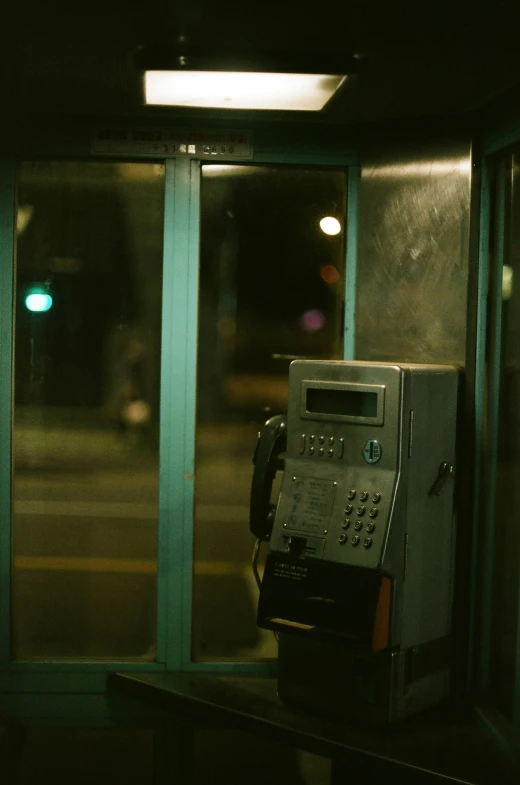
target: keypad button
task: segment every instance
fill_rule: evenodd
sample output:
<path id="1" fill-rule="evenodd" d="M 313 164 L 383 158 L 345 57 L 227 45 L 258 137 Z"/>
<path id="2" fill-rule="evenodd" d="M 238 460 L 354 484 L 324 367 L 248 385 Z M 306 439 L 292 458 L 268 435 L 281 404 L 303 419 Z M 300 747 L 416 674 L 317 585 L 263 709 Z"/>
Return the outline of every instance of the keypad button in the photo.
<path id="1" fill-rule="evenodd" d="M 367 549 L 371 547 L 373 542 L 372 538 L 370 537 L 365 537 L 364 541 L 363 542 L 363 546 Z"/>
<path id="2" fill-rule="evenodd" d="M 345 508 L 345 513 L 346 515 L 350 515 L 353 511 L 353 505 L 351 504 L 347 504 Z"/>
<path id="3" fill-rule="evenodd" d="M 347 535 L 342 533 L 339 537 L 337 541 L 341 544 L 345 544 L 348 540 L 348 536 Z"/>
<path id="4" fill-rule="evenodd" d="M 333 449 L 329 449 L 327 453 L 328 455 L 328 457 L 332 458 L 334 455 L 334 451 Z"/>
<path id="5" fill-rule="evenodd" d="M 371 508 L 369 512 L 370 519 L 371 518 L 376 518 L 378 514 L 378 509 L 376 508 Z"/>
<path id="6" fill-rule="evenodd" d="M 349 518 L 345 518 L 342 523 L 341 525 L 343 529 L 347 529 L 350 527 L 351 521 Z"/>
<path id="7" fill-rule="evenodd" d="M 357 520 L 354 525 L 355 530 L 358 531 L 362 529 L 363 525 L 363 524 L 361 521 Z"/>
<path id="8" fill-rule="evenodd" d="M 308 451 L 309 455 L 314 455 L 315 451 L 315 448 L 312 446 L 310 446 Z"/>
<path id="9" fill-rule="evenodd" d="M 329 445 L 333 445 L 335 441 L 335 440 L 334 436 L 330 436 L 328 440 Z"/>
<path id="10" fill-rule="evenodd" d="M 315 435 L 313 434 L 309 436 L 309 442 L 310 444 L 314 444 L 315 440 Z"/>
<path id="11" fill-rule="evenodd" d="M 354 535 L 351 541 L 353 546 L 357 546 L 359 544 L 360 540 L 360 539 L 359 535 Z"/>
<path id="12" fill-rule="evenodd" d="M 379 503 L 381 499 L 381 494 L 379 493 L 374 493 L 372 497 L 372 502 L 375 504 Z"/>
<path id="13" fill-rule="evenodd" d="M 360 501 L 365 502 L 368 498 L 369 495 L 367 491 L 363 491 L 360 495 Z"/>
<path id="14" fill-rule="evenodd" d="M 369 533 L 373 532 L 375 528 L 375 523 L 372 522 L 372 521 L 368 521 L 366 525 L 366 531 Z"/>
<path id="15" fill-rule="evenodd" d="M 357 515 L 359 516 L 363 516 L 365 513 L 365 507 L 363 506 L 359 506 L 357 509 Z"/>
<path id="16" fill-rule="evenodd" d="M 344 447 L 344 439 L 342 438 L 340 438 L 338 444 L 338 458 L 342 458 L 343 457 Z"/>
<path id="17" fill-rule="evenodd" d="M 325 438 L 323 435 L 320 435 L 318 439 L 319 444 L 324 444 Z"/>
<path id="18" fill-rule="evenodd" d="M 356 495 L 356 490 L 354 489 L 350 489 L 347 495 L 349 500 L 351 500 L 355 499 Z"/>
<path id="19" fill-rule="evenodd" d="M 301 434 L 300 439 L 299 449 L 299 453 L 302 454 L 305 452 L 306 442 L 306 438 L 305 434 Z"/>
<path id="20" fill-rule="evenodd" d="M 324 450 L 321 446 L 318 450 L 318 456 L 323 456 L 324 452 Z"/>

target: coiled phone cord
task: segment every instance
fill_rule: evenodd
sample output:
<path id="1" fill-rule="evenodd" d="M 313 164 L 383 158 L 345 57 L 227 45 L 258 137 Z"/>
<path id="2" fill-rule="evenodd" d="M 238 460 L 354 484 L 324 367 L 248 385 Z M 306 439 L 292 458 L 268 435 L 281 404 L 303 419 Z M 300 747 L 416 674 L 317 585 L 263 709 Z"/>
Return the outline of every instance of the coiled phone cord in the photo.
<path id="1" fill-rule="evenodd" d="M 260 553 L 260 549 L 262 542 L 260 539 L 257 539 L 254 546 L 253 551 L 252 560 L 251 564 L 258 590 L 260 591 L 261 587 L 261 578 L 258 569 L 258 561 Z M 273 634 L 277 642 L 279 640 L 279 636 L 277 632 L 273 630 Z"/>
<path id="2" fill-rule="evenodd" d="M 254 546 L 253 550 L 252 561 L 252 568 L 258 590 L 260 590 L 261 586 L 261 580 L 260 575 L 258 569 L 258 560 L 260 552 L 261 540 L 257 539 Z"/>

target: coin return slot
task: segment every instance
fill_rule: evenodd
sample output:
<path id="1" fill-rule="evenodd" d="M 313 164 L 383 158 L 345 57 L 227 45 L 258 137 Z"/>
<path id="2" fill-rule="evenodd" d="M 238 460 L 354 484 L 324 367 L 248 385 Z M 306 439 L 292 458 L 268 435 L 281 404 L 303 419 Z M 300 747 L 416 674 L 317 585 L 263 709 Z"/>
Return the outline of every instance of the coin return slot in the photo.
<path id="1" fill-rule="evenodd" d="M 287 545 L 287 549 L 290 554 L 298 556 L 305 554 L 311 556 L 315 554 L 316 550 L 314 546 L 307 545 L 307 538 L 296 536 L 288 536 L 284 537 Z"/>

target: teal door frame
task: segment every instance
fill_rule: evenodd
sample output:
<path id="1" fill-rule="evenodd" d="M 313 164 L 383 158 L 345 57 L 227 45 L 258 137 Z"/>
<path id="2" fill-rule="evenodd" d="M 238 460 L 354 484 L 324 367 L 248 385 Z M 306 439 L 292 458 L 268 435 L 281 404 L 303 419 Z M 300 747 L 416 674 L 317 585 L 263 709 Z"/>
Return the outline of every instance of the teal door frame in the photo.
<path id="1" fill-rule="evenodd" d="M 4 159 L 0 161 L 0 671 L 9 666 L 10 656 L 10 600 L 11 588 L 10 584 L 11 514 L 11 482 L 12 360 L 13 318 L 13 268 L 15 245 L 15 180 L 16 170 L 14 161 Z"/>
<path id="2" fill-rule="evenodd" d="M 12 374 L 13 340 L 13 293 L 16 223 L 16 160 L 0 161 L 0 390 L 0 691 L 13 696 L 30 693 L 102 693 L 108 671 L 155 671 L 272 672 L 273 665 L 251 662 L 191 662 L 191 639 L 195 427 L 200 189 L 200 160 L 179 157 L 166 159 L 163 260 L 160 475 L 158 549 L 158 603 L 157 662 L 111 661 L 10 661 L 10 569 Z M 357 254 L 357 203 L 360 172 L 356 156 L 349 151 L 309 153 L 306 149 L 298 153 L 263 150 L 250 160 L 239 163 L 333 167 L 347 171 L 346 275 L 344 334 L 344 358 L 354 358 L 355 289 Z M 111 160 L 158 160 L 152 156 L 121 156 L 102 157 Z M 46 157 L 64 157 L 56 152 L 45 151 Z M 68 154 L 66 159 L 74 159 L 85 152 L 78 149 L 78 155 Z M 23 157 L 30 160 L 37 155 L 33 152 Z"/>
<path id="3" fill-rule="evenodd" d="M 478 284 L 475 412 L 474 517 L 472 530 L 473 544 L 473 557 L 471 601 L 471 638 L 473 645 L 468 676 L 468 685 L 474 684 L 478 695 L 478 714 L 482 722 L 504 748 L 520 745 L 520 616 L 517 629 L 513 719 L 511 728 L 505 721 L 496 722 L 496 710 L 489 705 L 488 696 L 490 685 L 493 581 L 495 537 L 495 504 L 498 463 L 498 445 L 502 326 L 502 270 L 506 257 L 509 165 L 513 149 L 520 145 L 520 128 L 516 125 L 494 133 L 484 140 L 482 163 Z M 517 587 L 520 608 L 520 580 Z"/>

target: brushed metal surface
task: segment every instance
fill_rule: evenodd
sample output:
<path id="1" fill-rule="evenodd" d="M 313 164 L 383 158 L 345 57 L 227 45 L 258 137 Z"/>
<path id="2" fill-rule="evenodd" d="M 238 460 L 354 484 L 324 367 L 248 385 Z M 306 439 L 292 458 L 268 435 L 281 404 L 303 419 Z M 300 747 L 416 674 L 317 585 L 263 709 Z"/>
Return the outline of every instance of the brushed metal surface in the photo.
<path id="1" fill-rule="evenodd" d="M 384 154 L 363 155 L 359 199 L 359 240 L 356 336 L 356 359 L 410 362 L 463 363 L 465 354 L 469 248 L 469 217 L 471 170 L 470 145 L 469 140 L 449 143 L 438 149 L 416 142 L 412 145 L 389 143 Z"/>

